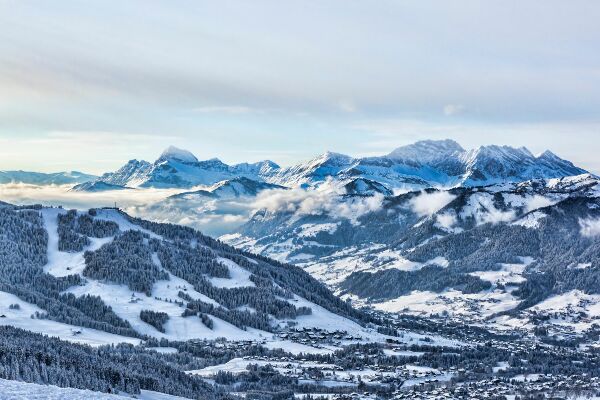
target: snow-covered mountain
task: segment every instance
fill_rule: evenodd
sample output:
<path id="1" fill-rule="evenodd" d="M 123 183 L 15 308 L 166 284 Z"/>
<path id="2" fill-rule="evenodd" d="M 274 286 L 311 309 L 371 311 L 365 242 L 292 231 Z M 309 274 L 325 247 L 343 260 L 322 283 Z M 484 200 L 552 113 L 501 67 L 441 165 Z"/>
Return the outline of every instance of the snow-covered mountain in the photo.
<path id="1" fill-rule="evenodd" d="M 24 171 L 0 171 L 0 184 L 15 183 L 21 183 L 35 185 L 62 185 L 83 183 L 97 178 L 96 176 L 76 171 L 61 172 L 53 173 L 44 173 Z"/>
<path id="2" fill-rule="evenodd" d="M 216 158 L 200 162 L 190 151 L 168 147 L 155 162 L 132 160 L 117 171 L 105 174 L 97 180 L 110 185 L 145 188 L 172 188 L 187 189 L 197 186 L 209 186 L 222 181 L 244 178 L 291 188 L 299 187 L 314 188 L 326 183 L 335 182 L 341 187 L 357 179 L 377 183 L 382 191 L 407 190 L 416 190 L 433 187 L 439 188 L 461 186 L 482 186 L 502 182 L 519 182 L 532 179 L 565 177 L 588 173 L 548 151 L 536 157 L 525 148 L 514 148 L 507 146 L 483 146 L 473 150 L 466 150 L 453 140 L 429 141 L 416 143 L 398 148 L 387 155 L 378 157 L 356 158 L 332 152 L 327 152 L 307 162 L 284 168 L 270 161 L 229 165 Z"/>
<path id="3" fill-rule="evenodd" d="M 345 182 L 357 178 L 367 179 L 384 185 L 390 189 L 414 190 L 432 187 L 483 186 L 500 182 L 519 182 L 532 179 L 565 177 L 587 173 L 584 169 L 579 168 L 548 151 L 537 157 L 524 148 L 515 148 L 507 146 L 482 146 L 473 150 L 465 150 L 457 143 L 451 140 L 434 141 L 428 140 L 398 148 L 386 156 L 362 158 L 356 158 L 334 153 L 326 153 L 308 162 L 281 170 L 268 179 L 273 182 L 290 187 L 302 185 L 317 185 L 329 179 Z"/>
<path id="4" fill-rule="evenodd" d="M 219 182 L 244 177 L 260 181 L 264 181 L 272 172 L 280 168 L 270 160 L 251 164 L 245 163 L 234 165 L 228 165 L 216 158 L 200 162 L 191 152 L 171 146 L 164 151 L 155 162 L 151 163 L 146 161 L 132 160 L 115 172 L 107 173 L 101 176 L 98 180 L 107 184 L 128 187 L 151 188 L 179 188 L 184 189 L 202 185 L 212 185 Z"/>
<path id="5" fill-rule="evenodd" d="M 132 189 L 127 187 L 108 183 L 103 181 L 97 180 L 89 181 L 73 186 L 70 190 L 76 192 L 99 192 L 108 191 L 123 190 Z"/>
<path id="6" fill-rule="evenodd" d="M 168 224 L 160 224 L 133 218 L 115 209 L 94 209 L 87 212 L 68 211 L 58 208 L 20 207 L 4 205 L 0 209 L 0 245 L 5 255 L 0 260 L 0 324 L 70 339 L 73 331 L 82 330 L 75 339 L 79 342 L 95 345 L 121 342 L 138 343 L 140 338 L 149 337 L 177 340 L 228 338 L 232 340 L 260 340 L 277 327 L 290 321 L 299 326 L 326 327 L 333 319 L 357 333 L 363 329 L 359 324 L 365 316 L 334 296 L 321 284 L 299 268 L 282 264 L 232 248 L 189 228 Z M 19 309 L 8 309 L 9 304 L 19 304 Z M 40 315 L 40 320 L 32 321 L 30 315 Z M 151 318 L 158 318 L 157 313 L 161 315 L 159 324 Z"/>
<path id="7" fill-rule="evenodd" d="M 202 198 L 217 199 L 226 199 L 244 197 L 252 197 L 265 190 L 286 189 L 285 187 L 264 182 L 257 181 L 244 177 L 240 177 L 229 180 L 222 181 L 204 189 L 176 194 L 169 197 L 168 200 L 178 199 L 179 200 L 197 200 Z"/>
<path id="8" fill-rule="evenodd" d="M 484 187 L 459 187 L 447 190 L 430 189 L 382 198 L 376 202 L 366 203 L 363 195 L 340 195 L 327 207 L 315 208 L 309 212 L 291 207 L 277 210 L 260 210 L 235 234 L 223 236 L 223 240 L 242 248 L 301 266 L 334 289 L 359 302 L 370 302 L 383 309 L 400 312 L 402 303 L 421 307 L 415 293 L 440 302 L 440 308 L 465 307 L 465 300 L 460 298 L 461 294 L 471 296 L 474 317 L 487 317 L 495 313 L 526 310 L 553 295 L 575 290 L 590 294 L 600 294 L 593 282 L 600 277 L 600 252 L 600 181 L 592 174 L 554 179 L 539 179 L 516 183 L 505 183 Z M 484 314 L 485 302 L 493 298 L 498 305 Z M 457 300 L 441 301 L 449 292 Z"/>

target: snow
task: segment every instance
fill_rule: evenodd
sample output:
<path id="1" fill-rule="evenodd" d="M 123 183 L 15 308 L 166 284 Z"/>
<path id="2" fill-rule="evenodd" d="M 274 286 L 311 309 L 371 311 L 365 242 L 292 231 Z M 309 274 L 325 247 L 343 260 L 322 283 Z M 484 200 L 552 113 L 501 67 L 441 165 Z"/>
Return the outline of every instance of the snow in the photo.
<path id="1" fill-rule="evenodd" d="M 157 281 L 152 288 L 152 296 L 168 300 L 181 300 L 178 295 L 179 291 L 183 291 L 193 299 L 197 300 L 217 306 L 220 306 L 220 304 L 207 296 L 196 291 L 191 283 L 170 273 L 170 272 L 163 268 L 157 254 L 153 252 L 152 257 L 153 262 L 163 271 L 169 275 L 169 279 Z"/>
<path id="2" fill-rule="evenodd" d="M 534 211 L 534 212 L 526 214 L 524 217 L 514 222 L 513 221 L 513 225 L 517 225 L 532 229 L 538 228 L 540 224 L 540 220 L 546 217 L 547 215 L 540 211 Z"/>
<path id="3" fill-rule="evenodd" d="M 271 340 L 261 345 L 268 349 L 274 350 L 275 349 L 280 349 L 285 351 L 294 355 L 305 354 L 330 354 L 334 352 L 334 350 L 327 348 L 319 348 L 310 346 L 300 343 L 291 341 L 283 340 Z"/>
<path id="4" fill-rule="evenodd" d="M 220 257 L 216 260 L 229 269 L 230 278 L 218 278 L 212 277 L 209 279 L 212 285 L 219 288 L 227 288 L 250 287 L 255 287 L 255 284 L 249 278 L 253 275 L 248 271 L 241 267 L 236 263 L 231 260 Z"/>
<path id="5" fill-rule="evenodd" d="M 172 295 L 179 290 L 176 286 L 170 286 L 169 281 L 164 281 L 157 283 L 164 289 L 155 292 L 153 287 L 153 296 L 158 297 L 158 294 L 169 295 L 161 300 L 154 297 L 149 297 L 142 293 L 133 292 L 125 285 L 106 284 L 90 279 L 87 284 L 70 288 L 67 292 L 80 296 L 87 294 L 99 296 L 121 318 L 128 321 L 137 332 L 158 338 L 165 338 L 171 340 L 185 340 L 202 338 L 209 339 L 215 339 L 222 337 L 232 340 L 259 340 L 260 336 L 251 330 L 245 331 L 211 315 L 214 325 L 212 330 L 205 326 L 199 318 L 191 317 L 185 318 L 181 316 L 185 308 L 167 300 L 178 298 Z M 168 313 L 169 321 L 164 325 L 165 333 L 161 333 L 152 326 L 139 319 L 141 310 L 149 310 Z"/>
<path id="6" fill-rule="evenodd" d="M 152 400 L 186 400 L 183 397 L 173 396 L 157 392 L 142 390 L 140 395 L 133 395 L 127 394 L 121 395 L 117 395 L 71 388 L 63 388 L 51 385 L 44 385 L 0 379 L 0 398 L 3 400 L 87 400 L 91 399 L 100 400 L 118 400 L 129 399 Z"/>
<path id="7" fill-rule="evenodd" d="M 178 353 L 178 350 L 176 348 L 172 347 L 147 347 L 146 350 L 150 351 L 154 351 L 161 354 L 174 354 Z"/>
<path id="8" fill-rule="evenodd" d="M 315 237 L 318 233 L 323 232 L 330 234 L 334 234 L 337 230 L 339 225 L 338 223 L 325 223 L 321 224 L 305 224 L 301 225 L 298 229 L 299 229 L 297 233 L 299 237 Z"/>
<path id="9" fill-rule="evenodd" d="M 460 316 L 467 319 L 469 317 L 485 318 L 499 312 L 506 311 L 515 307 L 521 302 L 509 293 L 498 290 L 492 290 L 471 294 L 465 294 L 459 291 L 449 289 L 440 293 L 436 293 L 428 291 L 414 291 L 407 295 L 394 299 L 383 302 L 372 304 L 375 308 L 383 311 L 411 313 L 418 315 L 425 315 L 440 314 L 447 312 L 451 315 Z"/>
<path id="10" fill-rule="evenodd" d="M 94 346 L 123 343 L 140 344 L 139 339 L 122 336 L 109 333 L 89 328 L 84 328 L 55 321 L 46 319 L 32 319 L 30 316 L 36 313 L 45 313 L 45 311 L 33 304 L 28 303 L 20 299 L 15 295 L 0 291 L 0 315 L 4 315 L 6 318 L 0 318 L 0 325 L 7 325 L 37 333 L 59 338 L 66 341 Z M 10 304 L 19 304 L 20 309 L 16 310 L 9 309 Z M 78 334 L 73 333 L 78 331 L 82 332 Z"/>
<path id="11" fill-rule="evenodd" d="M 540 311 L 547 312 L 567 311 L 571 314 L 576 312 L 583 311 L 591 317 L 600 318 L 600 295 L 589 295 L 579 290 L 573 290 L 562 294 L 552 296 L 532 307 L 531 309 L 540 312 Z"/>
<path id="12" fill-rule="evenodd" d="M 438 256 L 424 263 L 426 265 L 436 265 L 441 267 L 446 268 L 449 266 L 449 261 L 445 258 L 441 256 Z"/>
<path id="13" fill-rule="evenodd" d="M 159 159 L 174 159 L 185 162 L 193 163 L 199 160 L 190 152 L 186 150 L 181 149 L 174 146 L 170 146 L 164 150 Z"/>
<path id="14" fill-rule="evenodd" d="M 363 271 L 374 272 L 389 269 L 396 269 L 404 271 L 415 271 L 420 269 L 426 264 L 411 261 L 403 257 L 399 251 L 389 248 L 383 244 L 371 244 L 364 247 L 351 246 L 335 252 L 328 256 L 308 260 L 304 263 L 299 265 L 317 279 L 331 286 L 337 285 L 354 272 Z M 431 260 L 431 263 L 441 262 L 443 265 L 443 260 L 440 258 L 435 260 Z"/>
<path id="15" fill-rule="evenodd" d="M 534 258 L 526 257 L 522 259 L 522 263 L 512 264 L 501 264 L 501 269 L 497 271 L 478 271 L 470 273 L 469 275 L 476 276 L 483 280 L 488 281 L 496 285 L 501 284 L 505 285 L 510 284 L 518 284 L 526 281 L 523 274 L 528 265 L 534 262 Z"/>
<path id="16" fill-rule="evenodd" d="M 117 210 L 113 209 L 97 209 L 97 215 L 93 218 L 97 219 L 115 222 L 119 226 L 119 230 L 123 232 L 131 230 L 139 231 L 150 236 L 151 237 L 157 239 L 162 239 L 162 237 L 129 221 L 122 213 Z"/>
<path id="17" fill-rule="evenodd" d="M 417 352 L 408 350 L 402 351 L 388 349 L 384 349 L 383 351 L 385 355 L 389 356 L 402 357 L 420 357 L 424 355 L 425 354 L 427 353 L 422 352 Z"/>
<path id="18" fill-rule="evenodd" d="M 497 373 L 501 371 L 505 371 L 505 370 L 509 369 L 509 363 L 507 362 L 498 362 L 496 366 L 492 368 L 493 372 L 493 373 Z"/>
<path id="19" fill-rule="evenodd" d="M 315 258 L 315 255 L 311 254 L 304 253 L 300 253 L 295 255 L 287 258 L 291 262 L 304 261 L 309 260 Z"/>
<path id="20" fill-rule="evenodd" d="M 294 298 L 288 301 L 296 307 L 310 307 L 313 312 L 309 315 L 298 316 L 294 321 L 297 323 L 296 328 L 313 327 L 329 331 L 343 330 L 354 336 L 365 336 L 373 340 L 381 336 L 377 332 L 368 331 L 356 323 L 348 319 L 333 313 L 320 306 L 294 294 Z"/>
<path id="21" fill-rule="evenodd" d="M 44 267 L 44 272 L 49 273 L 57 277 L 62 277 L 74 274 L 81 274 L 85 267 L 84 252 L 88 250 L 93 251 L 97 250 L 103 245 L 113 240 L 113 237 L 105 238 L 89 238 L 91 243 L 84 251 L 73 253 L 58 251 L 58 215 L 67 212 L 63 210 L 51 208 L 42 210 L 42 214 L 45 228 L 48 234 L 48 250 L 47 252 L 48 262 Z"/>

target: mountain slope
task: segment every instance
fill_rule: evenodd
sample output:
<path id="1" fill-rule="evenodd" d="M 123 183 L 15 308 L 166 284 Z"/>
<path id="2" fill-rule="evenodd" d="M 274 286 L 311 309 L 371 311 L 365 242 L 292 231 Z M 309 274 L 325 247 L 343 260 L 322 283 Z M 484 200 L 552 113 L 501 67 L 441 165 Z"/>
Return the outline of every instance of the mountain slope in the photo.
<path id="1" fill-rule="evenodd" d="M 354 332 L 363 331 L 358 323 L 365 316 L 334 296 L 322 285 L 298 268 L 239 251 L 188 228 L 167 224 L 159 224 L 132 218 L 114 209 L 91 210 L 87 213 L 51 208 L 8 207 L 0 208 L 0 248 L 4 254 L 0 267 L 0 293 L 7 305 L 13 302 L 20 305 L 18 310 L 3 310 L 6 314 L 0 321 L 1 325 L 12 325 L 39 332 L 47 331 L 63 338 L 96 345 L 123 341 L 136 342 L 135 338 L 161 338 L 176 340 L 223 337 L 238 340 L 259 340 L 282 324 L 292 323 L 299 326 L 332 327 L 331 321 Z M 163 322 L 153 325 L 160 314 Z M 34 313 L 36 321 L 28 319 Z"/>
<path id="2" fill-rule="evenodd" d="M 223 199 L 245 197 L 252 197 L 265 190 L 286 189 L 285 187 L 269 183 L 256 181 L 245 177 L 241 177 L 219 182 L 205 189 L 189 192 L 185 192 L 170 196 L 169 199 L 183 199 L 192 200 L 204 197 L 213 199 L 218 198 Z"/>
<path id="3" fill-rule="evenodd" d="M 461 304 L 470 296 L 478 314 L 488 298 L 497 304 L 490 315 L 511 310 L 525 310 L 552 296 L 575 290 L 594 295 L 599 293 L 595 283 L 600 277 L 596 264 L 599 257 L 600 239 L 598 226 L 600 203 L 600 181 L 590 174 L 575 177 L 531 181 L 478 188 L 456 188 L 444 191 L 432 189 L 385 198 L 379 207 L 352 219 L 339 213 L 320 209 L 316 213 L 300 215 L 294 211 L 258 212 L 237 234 L 224 237 L 230 243 L 279 259 L 296 263 L 320 279 L 353 299 L 380 304 L 384 309 L 400 311 L 404 304 L 422 305 L 440 296 L 456 298 L 440 308 Z M 340 202 L 356 201 L 362 197 L 345 195 L 339 198 Z M 409 298 L 419 293 L 424 297 L 420 300 Z"/>

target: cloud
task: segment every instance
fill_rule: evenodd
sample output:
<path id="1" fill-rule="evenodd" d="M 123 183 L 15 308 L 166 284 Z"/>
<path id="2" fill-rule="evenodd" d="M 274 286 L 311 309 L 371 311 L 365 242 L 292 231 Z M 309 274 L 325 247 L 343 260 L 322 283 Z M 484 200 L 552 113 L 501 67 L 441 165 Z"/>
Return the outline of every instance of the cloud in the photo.
<path id="1" fill-rule="evenodd" d="M 175 189 L 138 189 L 97 192 L 91 193 L 70 191 L 71 185 L 52 185 L 42 186 L 23 184 L 2 184 L 0 188 L 0 200 L 15 204 L 41 204 L 49 206 L 63 206 L 67 208 L 85 209 L 117 205 L 130 214 L 159 222 L 167 222 L 190 226 L 212 236 L 219 236 L 233 231 L 245 223 L 259 210 L 265 210 L 270 213 L 284 212 L 291 213 L 291 221 L 309 215 L 326 215 L 336 219 L 347 219 L 353 224 L 358 224 L 358 218 L 366 214 L 381 209 L 384 199 L 383 195 L 355 198 L 344 198 L 332 189 L 312 191 L 301 189 L 282 190 L 278 189 L 261 192 L 256 198 L 213 199 L 204 197 L 180 199 L 169 197 L 183 191 Z"/>
<path id="2" fill-rule="evenodd" d="M 193 109 L 193 111 L 201 113 L 214 113 L 235 114 L 245 114 L 255 112 L 262 112 L 262 110 L 258 110 L 250 107 L 242 106 L 206 106 L 202 107 L 198 107 Z"/>
<path id="3" fill-rule="evenodd" d="M 456 215 L 452 212 L 445 212 L 447 213 L 440 214 L 436 216 L 436 220 L 437 220 L 436 224 L 440 227 L 446 230 L 450 230 L 456 223 L 457 219 Z"/>
<path id="4" fill-rule="evenodd" d="M 358 218 L 365 214 L 379 210 L 383 204 L 384 196 L 379 194 L 368 197 L 344 198 L 338 195 L 335 191 L 327 190 L 322 190 L 310 191 L 302 189 L 294 189 L 290 190 L 274 190 L 264 191 L 260 193 L 252 204 L 255 211 L 261 210 L 265 210 L 271 213 L 284 212 L 291 213 L 296 219 L 308 215 L 328 215 L 334 218 L 344 218 L 350 220 L 353 224 L 358 224 Z"/>
<path id="5" fill-rule="evenodd" d="M 176 190 L 164 189 L 124 190 L 89 193 L 83 192 L 74 192 L 70 191 L 71 185 L 47 185 L 41 186 L 18 183 L 0 184 L 0 200 L 10 203 L 17 204 L 26 204 L 61 205 L 70 208 L 89 208 L 96 207 L 113 206 L 115 202 L 122 208 L 127 208 L 135 205 L 153 203 L 179 192 Z"/>
<path id="6" fill-rule="evenodd" d="M 465 110 L 465 106 L 464 106 L 460 104 L 449 104 L 445 106 L 444 105 L 443 111 L 444 115 L 448 116 L 452 116 L 463 113 Z"/>
<path id="7" fill-rule="evenodd" d="M 499 223 L 512 221 L 516 216 L 515 211 L 503 211 L 496 208 L 494 204 L 493 196 L 488 193 L 479 193 L 469 196 L 468 204 L 464 206 L 460 213 L 460 217 L 464 219 L 471 217 L 475 219 L 477 225 L 489 223 L 495 224 Z"/>
<path id="8" fill-rule="evenodd" d="M 600 219 L 593 219 L 588 218 L 588 219 L 579 219 L 580 230 L 580 234 L 585 237 L 595 237 L 600 235 Z"/>
<path id="9" fill-rule="evenodd" d="M 540 195 L 535 195 L 526 199 L 525 212 L 529 212 L 537 209 L 547 207 L 552 205 L 557 202 L 550 199 Z"/>
<path id="10" fill-rule="evenodd" d="M 353 101 L 349 100 L 342 100 L 338 102 L 338 108 L 342 111 L 348 113 L 353 113 L 357 111 L 357 109 L 356 105 Z"/>
<path id="11" fill-rule="evenodd" d="M 444 207 L 457 197 L 445 191 L 438 191 L 429 193 L 425 191 L 416 197 L 412 198 L 409 202 L 411 209 L 420 216 L 430 216 L 432 215 Z"/>

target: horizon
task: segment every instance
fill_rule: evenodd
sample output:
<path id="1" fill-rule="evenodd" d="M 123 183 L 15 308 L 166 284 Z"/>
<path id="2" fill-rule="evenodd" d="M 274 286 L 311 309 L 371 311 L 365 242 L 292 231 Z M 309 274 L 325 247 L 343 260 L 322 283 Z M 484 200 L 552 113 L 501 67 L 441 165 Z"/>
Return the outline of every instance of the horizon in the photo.
<path id="1" fill-rule="evenodd" d="M 171 2 L 109 1 L 93 4 L 71 0 L 53 4 L 38 0 L 0 2 L 0 169 L 41 171 L 46 172 L 73 169 L 97 174 L 119 168 L 125 159 L 152 159 L 170 144 L 189 149 L 202 159 L 217 156 L 228 163 L 273 159 L 280 165 L 292 165 L 329 150 L 360 157 L 390 153 L 392 149 L 418 140 L 451 137 L 470 149 L 485 144 L 524 146 L 536 154 L 548 149 L 589 171 L 600 172 L 600 115 L 600 86 L 597 17 L 600 13 L 600 3 L 577 0 L 568 4 L 553 0 L 545 3 L 491 2 L 482 8 L 467 0 L 443 3 L 428 0 L 416 2 L 381 1 L 374 7 L 370 2 L 335 0 L 325 3 L 258 1 L 251 4 L 238 0 L 215 3 L 180 0 L 175 8 Z"/>
<path id="2" fill-rule="evenodd" d="M 205 157 L 198 157 L 195 151 L 188 148 L 172 145 L 168 145 L 154 157 L 147 158 L 135 157 L 124 160 L 114 169 L 97 172 L 75 168 L 69 168 L 62 170 L 41 170 L 6 168 L 0 168 L 0 172 L 7 172 L 11 171 L 41 173 L 47 174 L 58 173 L 71 173 L 75 172 L 99 176 L 106 173 L 115 171 L 131 161 L 146 161 L 152 163 L 159 159 L 163 154 L 172 149 L 188 152 L 195 156 L 199 162 L 213 160 L 218 160 L 228 165 L 233 165 L 246 163 L 269 162 L 273 162 L 282 168 L 286 168 L 308 162 L 321 156 L 328 153 L 347 156 L 353 159 L 358 159 L 366 157 L 385 157 L 397 149 L 422 142 L 438 142 L 451 141 L 458 145 L 466 152 L 473 151 L 483 147 L 489 147 L 493 146 L 506 147 L 514 149 L 523 149 L 528 151 L 536 158 L 540 156 L 545 152 L 549 151 L 560 158 L 571 162 L 576 166 L 582 168 L 595 175 L 599 175 L 597 172 L 573 161 L 550 149 L 545 149 L 535 152 L 526 146 L 513 146 L 504 144 L 500 145 L 496 144 L 482 144 L 475 147 L 467 147 L 458 141 L 450 138 L 444 139 L 422 139 L 393 148 L 385 154 L 370 154 L 365 156 L 343 153 L 329 149 L 293 164 L 283 164 L 274 159 L 268 158 L 253 161 L 243 160 L 231 162 L 226 161 L 217 155 Z"/>

